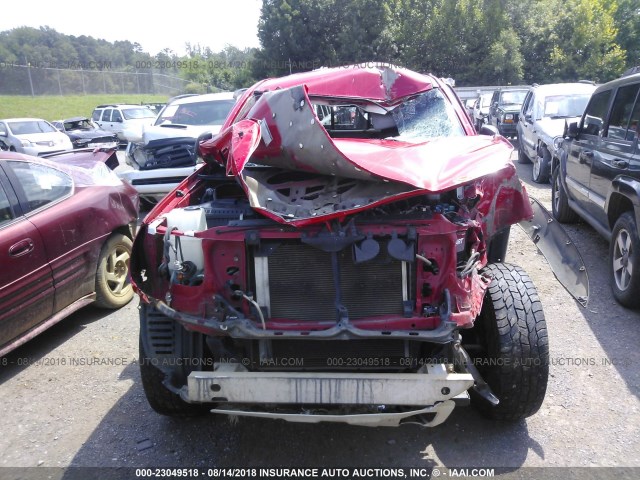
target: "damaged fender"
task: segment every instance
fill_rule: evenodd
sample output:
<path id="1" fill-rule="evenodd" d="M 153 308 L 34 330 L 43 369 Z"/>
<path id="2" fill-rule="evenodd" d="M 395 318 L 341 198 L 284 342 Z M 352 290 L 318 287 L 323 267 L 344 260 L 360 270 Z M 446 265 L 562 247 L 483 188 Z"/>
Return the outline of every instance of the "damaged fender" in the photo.
<path id="1" fill-rule="evenodd" d="M 203 157 L 216 160 L 226 166 L 227 174 L 238 178 L 254 209 L 279 222 L 299 227 L 349 215 L 367 209 L 413 196 L 447 191 L 482 178 L 483 187 L 491 191 L 491 202 L 481 202 L 478 211 L 483 215 L 489 235 L 513 223 L 532 216 L 526 193 L 510 160 L 512 146 L 502 137 L 476 136 L 462 136 L 454 144 L 444 137 L 418 143 L 381 139 L 332 139 L 318 119 L 304 86 L 263 93 L 245 119 L 231 126 L 215 139 L 201 144 Z"/>
<path id="2" fill-rule="evenodd" d="M 558 280 L 563 286 L 583 307 L 587 306 L 589 295 L 589 283 L 587 270 L 579 251 L 564 229 L 540 203 L 536 198 L 530 198 L 530 202 L 534 212 L 534 218 L 519 222 L 520 227 L 524 230 L 547 260 L 551 269 Z"/>

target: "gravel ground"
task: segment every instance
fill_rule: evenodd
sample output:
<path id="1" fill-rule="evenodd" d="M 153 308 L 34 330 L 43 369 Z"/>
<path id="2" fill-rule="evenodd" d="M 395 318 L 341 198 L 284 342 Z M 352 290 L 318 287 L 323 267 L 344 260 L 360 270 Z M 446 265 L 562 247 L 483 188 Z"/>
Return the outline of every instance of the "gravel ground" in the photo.
<path id="1" fill-rule="evenodd" d="M 0 401 L 4 410 L 0 420 L 0 467 L 61 467 L 72 466 L 139 467 L 361 466 L 374 467 L 501 467 L 526 479 L 524 467 L 640 467 L 640 376 L 636 367 L 640 362 L 640 312 L 623 309 L 612 298 L 606 275 L 608 246 L 588 225 L 576 224 L 566 229 L 583 256 L 589 272 L 591 291 L 589 306 L 582 308 L 557 282 L 545 261 L 519 227 L 512 230 L 508 260 L 525 268 L 538 288 L 545 310 L 549 332 L 552 363 L 547 395 L 539 413 L 519 423 L 493 423 L 482 418 L 471 408 L 458 408 L 443 425 L 427 430 L 412 425 L 399 428 L 370 428 L 325 424 L 315 426 L 245 418 L 234 423 L 214 416 L 183 420 L 161 417 L 150 410 L 143 393 L 137 364 L 138 322 L 136 301 L 117 312 L 107 312 L 88 307 L 7 356 L 0 371 Z M 550 208 L 550 185 L 538 186 L 531 181 L 531 165 L 517 165 L 530 194 Z M 581 476 L 600 478 L 609 470 L 591 469 Z M 92 364 L 94 357 L 111 364 Z M 638 478 L 640 470 L 634 470 L 629 478 Z"/>

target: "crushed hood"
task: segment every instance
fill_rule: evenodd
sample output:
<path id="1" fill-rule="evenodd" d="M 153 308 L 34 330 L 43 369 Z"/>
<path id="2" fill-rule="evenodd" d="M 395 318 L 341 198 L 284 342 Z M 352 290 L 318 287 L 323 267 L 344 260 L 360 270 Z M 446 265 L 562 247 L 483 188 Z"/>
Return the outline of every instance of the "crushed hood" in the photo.
<path id="1" fill-rule="evenodd" d="M 358 99 L 365 99 L 388 105 L 396 103 L 401 99 L 426 91 L 434 87 L 430 77 L 402 68 L 371 63 L 333 68 L 323 68 L 307 72 L 299 73 L 282 78 L 270 79 L 259 84 L 259 91 L 266 91 L 280 89 L 287 89 L 302 85 L 314 96 L 322 97 Z"/>
<path id="2" fill-rule="evenodd" d="M 215 158 L 226 167 L 228 174 L 236 176 L 246 193 L 253 208 L 280 222 L 300 226 L 355 212 L 413 195 L 446 191 L 513 166 L 510 161 L 512 146 L 500 136 L 493 137 L 476 135 L 440 138 L 421 143 L 372 139 L 332 139 L 318 120 L 304 85 L 264 93 L 249 112 L 246 119 L 235 123 L 218 137 L 201 145 L 204 157 Z"/>

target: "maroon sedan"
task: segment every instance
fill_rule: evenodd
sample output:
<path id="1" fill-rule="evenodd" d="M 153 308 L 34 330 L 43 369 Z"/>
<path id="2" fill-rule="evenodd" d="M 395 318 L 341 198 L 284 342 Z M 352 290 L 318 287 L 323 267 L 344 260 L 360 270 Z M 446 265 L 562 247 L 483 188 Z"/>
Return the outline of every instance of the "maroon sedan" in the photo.
<path id="1" fill-rule="evenodd" d="M 121 182 L 104 164 L 114 160 L 115 151 L 78 151 L 58 155 L 49 160 L 1 151 L 0 161 L 0 356 L 4 355 L 80 308 L 94 302 L 98 307 L 115 308 L 123 306 L 132 299 L 132 289 L 129 282 L 128 265 L 138 208 L 138 198 L 135 190 Z"/>

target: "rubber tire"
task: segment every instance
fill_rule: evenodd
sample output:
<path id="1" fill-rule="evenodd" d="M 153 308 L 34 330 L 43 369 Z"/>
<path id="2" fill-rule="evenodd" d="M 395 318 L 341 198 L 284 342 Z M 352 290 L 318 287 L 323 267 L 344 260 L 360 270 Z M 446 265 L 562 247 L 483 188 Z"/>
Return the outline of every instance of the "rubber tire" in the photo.
<path id="1" fill-rule="evenodd" d="M 611 276 L 610 281 L 614 298 L 622 305 L 629 308 L 636 308 L 640 307 L 640 280 L 640 238 L 638 234 L 638 229 L 634 217 L 633 212 L 626 212 L 620 216 L 616 222 L 612 232 L 612 239 L 610 243 L 609 261 L 610 273 Z M 632 267 L 632 275 L 628 287 L 624 290 L 619 289 L 616 283 L 613 270 L 614 254 L 616 247 L 618 237 L 622 231 L 627 231 L 630 242 L 630 256 L 629 260 Z"/>
<path id="2" fill-rule="evenodd" d="M 561 223 L 573 223 L 579 220 L 578 214 L 572 210 L 568 203 L 568 198 L 565 190 L 560 178 L 560 166 L 557 166 L 552 173 L 551 191 L 552 197 L 552 213 L 554 218 Z"/>
<path id="3" fill-rule="evenodd" d="M 96 299 L 95 303 L 99 308 L 116 309 L 125 305 L 133 298 L 133 289 L 130 282 L 129 273 L 129 260 L 131 256 L 132 248 L 132 242 L 130 238 L 124 235 L 116 233 L 111 235 L 102 247 L 97 266 L 95 283 Z M 110 257 L 117 251 L 124 253 L 127 252 L 127 257 L 124 261 L 124 265 L 119 261 L 118 269 L 125 277 L 124 284 L 121 290 L 117 293 L 111 288 L 107 279 L 109 269 L 114 267 L 110 266 L 109 261 Z"/>
<path id="4" fill-rule="evenodd" d="M 531 163 L 531 161 L 524 152 L 521 141 L 520 137 L 518 137 L 518 163 L 523 164 L 527 164 Z"/>
<path id="5" fill-rule="evenodd" d="M 542 306 L 535 287 L 529 277 L 520 267 L 508 264 L 487 264 L 482 273 L 493 278 L 486 292 L 481 312 L 474 328 L 479 328 L 479 337 L 485 348 L 483 356 L 486 362 L 478 362 L 477 367 L 483 377 L 500 401 L 495 407 L 476 395 L 472 396 L 475 407 L 485 416 L 493 420 L 508 421 L 517 421 L 530 416 L 538 411 L 544 399 L 547 387 L 549 371 L 549 349 L 546 323 Z"/>
<path id="6" fill-rule="evenodd" d="M 537 156 L 536 160 L 534 160 L 534 166 L 532 170 L 532 178 L 535 183 L 541 184 L 545 184 L 549 182 L 549 177 L 550 159 L 551 161 L 550 155 L 547 149 L 544 149 L 543 157 Z M 536 177 L 536 161 L 539 165 L 538 174 Z"/>
<path id="7" fill-rule="evenodd" d="M 139 344 L 139 365 L 143 389 L 148 402 L 152 409 L 159 414 L 167 416 L 190 417 L 203 415 L 209 412 L 211 408 L 200 404 L 191 404 L 184 401 L 175 393 L 170 390 L 164 385 L 165 375 L 162 371 L 155 367 L 146 352 L 141 338 Z"/>

